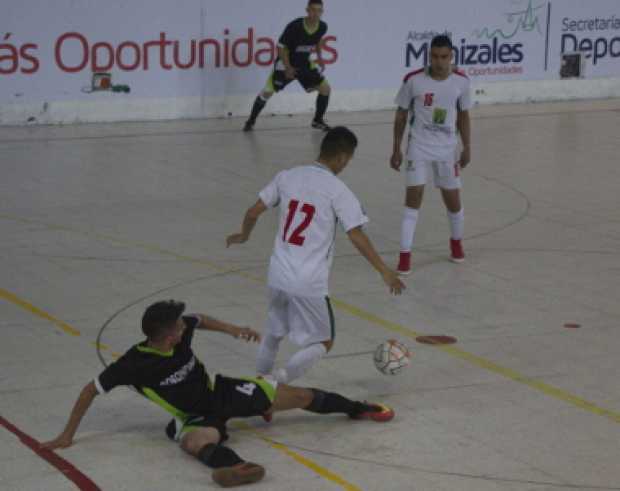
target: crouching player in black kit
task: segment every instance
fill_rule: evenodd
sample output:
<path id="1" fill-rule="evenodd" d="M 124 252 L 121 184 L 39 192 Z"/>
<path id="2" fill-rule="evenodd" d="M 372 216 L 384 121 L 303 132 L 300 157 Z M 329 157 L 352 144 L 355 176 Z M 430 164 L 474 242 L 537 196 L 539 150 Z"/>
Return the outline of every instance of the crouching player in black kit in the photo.
<path id="1" fill-rule="evenodd" d="M 323 119 L 328 105 L 331 88 L 322 73 L 324 69 L 324 64 L 321 58 L 322 39 L 327 31 L 327 24 L 320 20 L 323 13 L 323 0 L 309 0 L 306 10 L 307 16 L 296 19 L 288 24 L 279 39 L 278 46 L 278 56 L 275 62 L 274 68 L 268 79 L 265 87 L 256 98 L 252 108 L 251 114 L 244 127 L 244 131 L 251 131 L 255 125 L 256 119 L 274 92 L 278 92 L 283 89 L 296 78 L 307 92 L 318 91 L 315 115 L 312 123 L 312 127 L 326 131 L 330 129 Z M 310 59 L 312 50 L 316 50 L 319 69 Z"/>
<path id="2" fill-rule="evenodd" d="M 46 448 L 52 449 L 69 447 L 81 421 L 96 396 L 107 392 L 120 385 L 132 386 L 143 395 L 173 415 L 174 419 L 166 427 L 168 437 L 179 442 L 182 449 L 213 469 L 212 477 L 215 482 L 226 487 L 255 482 L 263 478 L 265 470 L 262 466 L 243 460 L 234 450 L 222 444 L 227 438 L 226 423 L 229 418 L 268 415 L 272 412 L 299 408 L 320 414 L 343 413 L 354 419 L 369 419 L 382 422 L 392 420 L 394 411 L 384 405 L 353 401 L 337 394 L 315 389 L 298 388 L 278 383 L 268 378 L 231 378 L 217 374 L 213 381 L 190 347 L 195 329 L 223 332 L 247 341 L 259 341 L 260 335 L 252 329 L 223 322 L 202 314 L 182 315 L 185 308 L 184 303 L 171 300 L 157 302 L 147 308 L 142 318 L 142 330 L 146 336 L 146 340 L 134 346 L 82 389 L 64 429 L 57 438 L 42 445 Z"/>

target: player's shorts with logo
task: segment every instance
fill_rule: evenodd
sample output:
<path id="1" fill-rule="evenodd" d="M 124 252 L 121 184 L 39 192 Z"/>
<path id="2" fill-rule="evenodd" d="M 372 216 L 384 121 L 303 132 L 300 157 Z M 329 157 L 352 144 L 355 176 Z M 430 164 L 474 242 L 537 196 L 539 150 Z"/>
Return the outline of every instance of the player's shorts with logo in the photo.
<path id="1" fill-rule="evenodd" d="M 269 303 L 267 319 L 267 330 L 274 336 L 280 338 L 288 335 L 291 342 L 299 346 L 303 347 L 325 341 L 331 341 L 335 336 L 335 327 L 333 313 L 329 297 L 309 297 L 292 295 L 282 290 L 269 287 Z"/>
<path id="2" fill-rule="evenodd" d="M 191 414 L 183 419 L 176 419 L 168 426 L 166 433 L 172 440 L 179 440 L 182 435 L 193 429 L 201 427 L 205 428 L 210 427 L 218 429 L 223 440 L 227 438 L 226 423 L 228 419 L 236 417 L 246 417 L 262 415 L 271 407 L 275 398 L 277 383 L 274 379 L 267 377 L 256 378 L 252 377 L 233 378 L 220 375 L 216 375 L 213 389 L 211 411 L 207 414 Z"/>

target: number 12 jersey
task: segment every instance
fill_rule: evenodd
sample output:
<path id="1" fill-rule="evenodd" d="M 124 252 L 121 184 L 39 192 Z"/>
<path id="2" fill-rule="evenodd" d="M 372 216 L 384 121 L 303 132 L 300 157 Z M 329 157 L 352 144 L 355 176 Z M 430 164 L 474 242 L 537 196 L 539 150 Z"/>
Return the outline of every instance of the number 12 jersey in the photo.
<path id="1" fill-rule="evenodd" d="M 268 277 L 268 285 L 295 295 L 311 297 L 328 295 L 328 279 L 333 257 L 334 245 L 337 223 L 346 232 L 369 222 L 358 200 L 349 188 L 327 167 L 319 163 L 301 166 L 280 172 L 259 194 L 261 201 L 268 207 L 279 207 L 278 229 L 270 262 Z"/>

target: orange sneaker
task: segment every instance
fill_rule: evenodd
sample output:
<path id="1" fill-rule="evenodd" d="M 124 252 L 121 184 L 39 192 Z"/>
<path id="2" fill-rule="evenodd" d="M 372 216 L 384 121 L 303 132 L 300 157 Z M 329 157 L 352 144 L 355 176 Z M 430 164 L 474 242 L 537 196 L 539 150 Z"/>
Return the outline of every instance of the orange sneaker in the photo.
<path id="1" fill-rule="evenodd" d="M 395 415 L 395 413 L 393 409 L 383 404 L 371 403 L 363 403 L 367 406 L 367 410 L 362 412 L 355 415 L 350 415 L 351 418 L 357 420 L 366 419 L 370 419 L 377 422 L 387 422 L 393 419 Z"/>

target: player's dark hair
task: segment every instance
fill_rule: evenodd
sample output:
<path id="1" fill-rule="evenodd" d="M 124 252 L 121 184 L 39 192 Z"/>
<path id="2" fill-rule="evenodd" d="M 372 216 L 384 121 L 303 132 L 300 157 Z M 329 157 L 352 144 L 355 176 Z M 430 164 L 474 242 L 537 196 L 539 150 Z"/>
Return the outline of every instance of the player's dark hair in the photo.
<path id="1" fill-rule="evenodd" d="M 445 35 L 437 35 L 432 39 L 431 44 L 431 48 L 438 48 L 447 47 L 451 49 L 453 48 L 453 45 L 451 40 L 449 36 Z"/>
<path id="2" fill-rule="evenodd" d="M 149 306 L 145 311 L 142 318 L 142 330 L 148 339 L 158 339 L 169 329 L 173 326 L 185 310 L 185 303 L 173 300 L 159 301 Z"/>
<path id="3" fill-rule="evenodd" d="M 314 4 L 323 6 L 323 1 L 321 0 L 309 0 L 308 2 L 308 6 L 312 5 Z"/>
<path id="4" fill-rule="evenodd" d="M 356 148 L 358 143 L 357 138 L 354 133 L 344 126 L 337 126 L 328 131 L 322 141 L 320 151 L 320 158 L 330 158 L 335 157 L 343 153 L 350 155 L 352 155 Z"/>

